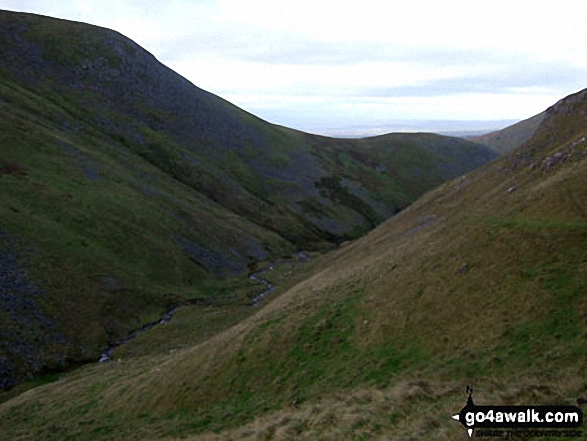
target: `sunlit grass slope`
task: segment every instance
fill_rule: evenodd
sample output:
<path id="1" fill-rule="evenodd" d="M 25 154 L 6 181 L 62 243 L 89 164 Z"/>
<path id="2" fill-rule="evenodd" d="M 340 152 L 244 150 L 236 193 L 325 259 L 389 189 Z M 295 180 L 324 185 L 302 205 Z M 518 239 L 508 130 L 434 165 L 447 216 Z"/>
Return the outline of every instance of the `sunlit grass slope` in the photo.
<path id="1" fill-rule="evenodd" d="M 498 161 L 441 186 L 423 196 L 417 202 L 364 237 L 312 263 L 306 278 L 267 304 L 254 315 L 202 343 L 169 351 L 122 358 L 120 362 L 85 367 L 51 384 L 31 390 L 0 405 L 0 428 L 11 439 L 174 439 L 187 436 L 205 439 L 395 439 L 467 439 L 463 428 L 450 418 L 465 402 L 464 385 L 473 384 L 477 404 L 583 404 L 587 395 L 587 206 L 584 196 L 587 189 L 587 92 L 583 91 L 554 105 L 532 140 Z M 156 342 L 157 328 L 150 334 Z"/>

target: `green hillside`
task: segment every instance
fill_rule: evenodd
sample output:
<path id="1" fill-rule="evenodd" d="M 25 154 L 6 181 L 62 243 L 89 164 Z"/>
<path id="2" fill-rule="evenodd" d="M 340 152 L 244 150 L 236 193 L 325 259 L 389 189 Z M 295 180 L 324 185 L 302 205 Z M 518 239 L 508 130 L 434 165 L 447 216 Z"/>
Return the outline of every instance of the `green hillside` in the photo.
<path id="1" fill-rule="evenodd" d="M 272 125 L 189 83 L 132 41 L 115 32 L 93 26 L 28 14 L 0 12 L 0 285 L 0 387 L 7 388 L 37 373 L 49 373 L 78 363 L 97 360 L 105 348 L 131 331 L 159 318 L 168 308 L 191 301 L 220 304 L 233 308 L 248 305 L 264 286 L 246 278 L 247 272 L 278 258 L 290 257 L 299 250 L 326 251 L 345 241 L 357 238 L 403 208 L 432 187 L 494 159 L 493 152 L 464 140 L 427 134 L 391 135 L 362 140 L 340 140 L 316 136 Z M 249 306 L 244 315 L 254 312 Z"/>
<path id="2" fill-rule="evenodd" d="M 520 146 L 529 140 L 534 134 L 546 116 L 546 112 L 541 113 L 512 125 L 501 130 L 470 138 L 468 139 L 485 146 L 496 152 L 501 154 L 506 153 Z"/>
<path id="3" fill-rule="evenodd" d="M 185 307 L 179 321 L 152 329 L 129 347 L 118 348 L 116 362 L 84 367 L 0 404 L 0 429 L 11 439 L 216 439 L 324 439 L 469 439 L 461 426 L 450 418 L 465 404 L 464 385 L 473 384 L 477 404 L 583 404 L 587 403 L 587 203 L 583 196 L 587 189 L 587 89 L 564 99 L 551 108 L 532 139 L 499 160 L 442 185 L 364 237 L 304 266 L 284 266 L 270 279 L 284 286 L 283 291 L 255 314 L 205 340 L 196 341 L 195 334 L 202 332 L 195 317 L 222 312 L 217 308 Z M 172 347 L 161 346 L 163 340 L 174 342 Z"/>

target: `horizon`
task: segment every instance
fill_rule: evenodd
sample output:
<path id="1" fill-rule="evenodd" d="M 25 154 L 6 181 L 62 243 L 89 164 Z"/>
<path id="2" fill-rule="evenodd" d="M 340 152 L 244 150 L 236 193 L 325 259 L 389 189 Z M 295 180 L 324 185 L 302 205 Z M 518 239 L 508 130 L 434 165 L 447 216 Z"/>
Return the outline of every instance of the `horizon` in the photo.
<path id="1" fill-rule="evenodd" d="M 421 131 L 472 136 L 497 130 L 540 113 L 563 97 L 583 89 L 587 70 L 587 60 L 580 56 L 587 51 L 587 31 L 576 18 L 582 9 L 582 2 L 572 1 L 557 5 L 542 1 L 509 3 L 481 1 L 473 5 L 463 0 L 437 3 L 423 0 L 402 4 L 373 1 L 367 9 L 356 2 L 298 2 L 294 5 L 261 0 L 242 3 L 235 0 L 200 1 L 174 0 L 166 3 L 127 1 L 64 1 L 57 4 L 33 0 L 0 0 L 0 9 L 39 14 L 101 26 L 120 32 L 149 51 L 160 61 L 196 85 L 271 123 L 326 136 L 353 137 L 373 136 L 394 131 Z"/>
<path id="2" fill-rule="evenodd" d="M 324 136 L 342 138 L 361 138 L 377 136 L 393 133 L 433 133 L 445 136 L 449 136 L 465 138 L 477 136 L 486 134 L 506 128 L 522 120 L 487 120 L 483 121 L 457 120 L 393 120 L 384 124 L 358 125 L 350 125 L 343 127 L 323 127 L 319 128 L 308 125 L 306 132 Z"/>

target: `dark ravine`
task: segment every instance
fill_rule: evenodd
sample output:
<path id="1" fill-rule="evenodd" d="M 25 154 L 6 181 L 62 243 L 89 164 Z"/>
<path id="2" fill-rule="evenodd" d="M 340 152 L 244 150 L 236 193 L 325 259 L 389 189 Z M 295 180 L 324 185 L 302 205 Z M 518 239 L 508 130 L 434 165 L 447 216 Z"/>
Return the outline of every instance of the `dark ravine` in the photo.
<path id="1" fill-rule="evenodd" d="M 182 303 L 167 310 L 158 320 L 150 322 L 135 330 L 130 333 L 123 339 L 109 343 L 108 347 L 100 356 L 98 363 L 112 362 L 114 350 L 121 346 L 129 343 L 133 341 L 141 335 L 159 325 L 169 323 L 173 318 L 175 311 L 180 308 L 188 306 L 209 306 L 213 303 L 211 299 L 195 298 L 183 303 Z M 274 269 L 274 265 L 270 264 L 268 268 L 250 273 L 248 278 L 262 284 L 267 288 L 265 290 L 253 298 L 249 305 L 252 306 L 259 306 L 260 302 L 270 293 L 276 289 L 275 285 L 259 276 Z"/>

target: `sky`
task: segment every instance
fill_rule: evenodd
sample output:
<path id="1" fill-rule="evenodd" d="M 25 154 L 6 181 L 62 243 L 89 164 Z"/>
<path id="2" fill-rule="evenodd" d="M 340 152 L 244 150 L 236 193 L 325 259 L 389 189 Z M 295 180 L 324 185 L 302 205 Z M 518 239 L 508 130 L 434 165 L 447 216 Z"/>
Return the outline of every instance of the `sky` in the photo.
<path id="1" fill-rule="evenodd" d="M 587 87 L 587 27 L 584 20 L 587 10 L 585 0 L 506 0 L 364 0 L 360 1 L 330 0 L 166 0 L 58 0 L 0 0 L 0 9 L 30 12 L 89 23 L 116 30 L 137 42 L 164 63 L 199 87 L 218 95 L 246 110 L 271 122 L 315 133 L 348 136 L 371 135 L 391 131 L 449 131 L 494 129 L 537 114 L 565 96 Z"/>

